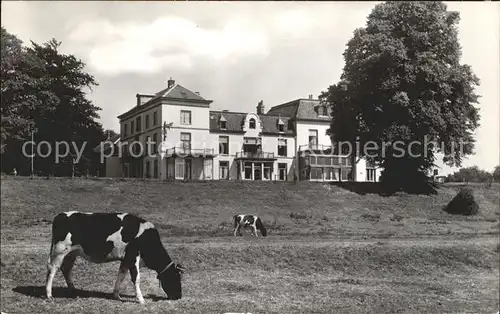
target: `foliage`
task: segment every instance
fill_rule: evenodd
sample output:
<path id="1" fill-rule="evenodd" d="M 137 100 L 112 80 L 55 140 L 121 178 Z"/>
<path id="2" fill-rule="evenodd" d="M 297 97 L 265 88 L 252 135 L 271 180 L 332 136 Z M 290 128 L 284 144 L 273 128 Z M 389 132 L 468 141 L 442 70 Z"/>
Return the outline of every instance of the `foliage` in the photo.
<path id="1" fill-rule="evenodd" d="M 496 182 L 500 182 L 500 165 L 499 165 L 497 166 L 496 166 L 492 174 L 493 180 Z"/>
<path id="2" fill-rule="evenodd" d="M 1 124 L 0 128 L 1 142 L 1 153 L 5 152 L 9 145 L 13 145 L 17 141 L 22 140 L 27 134 L 34 121 L 30 113 L 35 107 L 41 105 L 40 99 L 36 97 L 35 92 L 39 83 L 38 79 L 30 74 L 29 71 L 40 71 L 43 66 L 40 60 L 28 52 L 22 45 L 22 41 L 15 36 L 9 33 L 2 26 L 1 31 L 1 96 L 2 100 L 1 111 Z"/>
<path id="3" fill-rule="evenodd" d="M 479 169 L 476 165 L 472 167 L 462 168 L 452 174 L 448 175 L 446 180 L 449 182 L 489 182 L 492 178 L 492 174 L 484 170 Z"/>
<path id="4" fill-rule="evenodd" d="M 21 41 L 2 28 L 2 141 L 11 142 L 2 158 L 2 169 L 17 168 L 19 174 L 29 174 L 29 160 L 22 154 L 21 145 L 32 138 L 27 126 L 32 125 L 38 130 L 34 135 L 35 142 L 47 141 L 52 148 L 52 153 L 46 158 L 35 156 L 35 170 L 41 174 L 63 176 L 85 174 L 90 172 L 90 162 L 93 148 L 105 137 L 101 124 L 97 121 L 99 108 L 86 98 L 86 90 L 98 85 L 93 76 L 85 72 L 85 64 L 74 56 L 61 53 L 59 49 L 61 43 L 53 39 L 41 45 L 31 42 L 31 46 L 26 48 L 21 46 Z M 55 152 L 56 142 L 65 142 L 69 144 L 69 155 L 55 164 Z M 76 155 L 75 145 L 79 150 L 83 148 L 83 155 L 77 164 L 73 165 Z M 4 54 L 8 57 L 6 62 L 8 75 L 3 76 Z M 3 128 L 4 120 L 8 121 L 7 128 Z M 61 153 L 65 153 L 66 148 L 61 146 Z M 11 127 L 19 125 L 24 127 Z M 27 153 L 32 153 L 28 148 Z M 4 34 L 6 39 L 4 44 Z"/>
<path id="5" fill-rule="evenodd" d="M 467 215 L 475 215 L 478 213 L 479 207 L 474 198 L 473 190 L 468 188 L 462 188 L 459 192 L 445 208 L 444 210 L 450 214 Z"/>
<path id="6" fill-rule="evenodd" d="M 460 63 L 461 52 L 457 36 L 458 12 L 448 12 L 443 2 L 387 2 L 376 6 L 368 17 L 367 26 L 356 30 L 344 53 L 345 65 L 340 81 L 321 94 L 320 99 L 332 107 L 332 121 L 330 131 L 333 141 L 348 141 L 354 146 L 358 140 L 361 148 L 368 142 L 376 142 L 380 148 L 376 151 L 365 151 L 361 149 L 359 153 L 385 169 L 381 179 L 403 188 L 406 182 L 427 180 L 427 171 L 434 165 L 436 152 L 444 153 L 443 161 L 449 165 L 460 165 L 463 157 L 473 152 L 474 145 L 473 132 L 479 125 L 479 110 L 474 106 L 479 96 L 474 93 L 474 86 L 480 83 L 469 66 Z M 421 144 L 411 146 L 413 156 L 409 156 L 407 148 L 413 140 Z M 439 143 L 436 147 L 425 145 L 425 139 Z M 381 143 L 393 143 L 400 141 L 399 146 L 391 145 L 385 146 Z"/>

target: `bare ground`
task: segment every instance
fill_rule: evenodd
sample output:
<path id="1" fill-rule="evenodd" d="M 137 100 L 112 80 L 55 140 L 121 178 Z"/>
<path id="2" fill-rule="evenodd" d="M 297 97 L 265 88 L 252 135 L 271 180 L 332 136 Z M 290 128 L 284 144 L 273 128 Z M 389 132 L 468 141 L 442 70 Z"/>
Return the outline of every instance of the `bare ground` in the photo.
<path id="1" fill-rule="evenodd" d="M 38 180 L 2 179 L 1 256 L 1 311 L 8 313 L 212 313 L 238 312 L 265 313 L 495 313 L 499 308 L 499 289 L 498 186 L 475 186 L 476 197 L 480 206 L 480 215 L 473 217 L 457 217 L 445 213 L 440 209 L 456 194 L 456 187 L 444 187 L 434 196 L 399 195 L 391 197 L 360 195 L 337 188 L 316 184 L 280 184 L 225 182 L 199 183 L 170 183 L 106 180 Z M 61 273 L 57 275 L 54 284 L 55 303 L 43 299 L 46 260 L 48 256 L 51 218 L 58 212 L 66 210 L 134 212 L 153 222 L 161 232 L 164 243 L 172 257 L 188 268 L 183 281 L 183 298 L 178 301 L 167 301 L 152 271 L 142 269 L 142 290 L 147 303 L 144 307 L 136 304 L 131 283 L 127 279 L 124 284 L 124 302 L 112 300 L 110 295 L 118 267 L 117 263 L 97 265 L 78 259 L 74 271 L 75 283 L 80 290 L 78 299 L 69 299 Z M 262 215 L 271 234 L 265 238 L 231 237 L 230 217 L 240 211 Z"/>

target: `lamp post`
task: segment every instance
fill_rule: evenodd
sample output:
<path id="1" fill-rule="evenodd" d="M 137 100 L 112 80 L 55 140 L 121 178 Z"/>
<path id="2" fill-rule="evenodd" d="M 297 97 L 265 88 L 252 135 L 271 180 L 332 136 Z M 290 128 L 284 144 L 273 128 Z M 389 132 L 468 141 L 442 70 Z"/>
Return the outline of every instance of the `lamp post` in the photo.
<path id="1" fill-rule="evenodd" d="M 38 131 L 36 127 L 32 127 L 31 130 L 31 140 L 32 144 L 31 159 L 31 176 L 33 179 L 34 175 L 34 154 L 35 156 L 34 149 L 35 151 L 34 144 L 34 134 Z"/>

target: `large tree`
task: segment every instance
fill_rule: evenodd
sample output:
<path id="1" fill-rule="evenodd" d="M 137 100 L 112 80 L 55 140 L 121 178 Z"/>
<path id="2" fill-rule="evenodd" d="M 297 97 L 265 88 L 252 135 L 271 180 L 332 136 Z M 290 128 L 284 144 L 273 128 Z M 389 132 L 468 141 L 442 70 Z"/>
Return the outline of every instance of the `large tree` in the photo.
<path id="1" fill-rule="evenodd" d="M 36 97 L 36 92 L 39 81 L 36 77 L 31 76 L 29 72 L 33 70 L 39 70 L 43 67 L 42 61 L 35 56 L 27 52 L 21 41 L 15 36 L 9 33 L 2 26 L 1 31 L 1 120 L 0 130 L 1 142 L 0 152 L 3 154 L 9 145 L 15 145 L 17 141 L 22 140 L 28 133 L 30 128 L 34 122 L 29 113 L 36 107 L 41 104 L 40 100 Z"/>
<path id="2" fill-rule="evenodd" d="M 24 156 L 21 150 L 23 143 L 31 139 L 30 126 L 36 127 L 35 142 L 47 141 L 52 149 L 52 153 L 46 157 L 35 156 L 35 171 L 47 175 L 67 176 L 74 174 L 86 174 L 90 169 L 90 162 L 93 148 L 105 137 L 101 124 L 97 121 L 100 108 L 94 105 L 86 96 L 86 92 L 98 84 L 94 77 L 85 71 L 85 64 L 73 55 L 60 53 L 59 48 L 61 44 L 54 39 L 41 45 L 32 42 L 30 47 L 22 47 L 19 40 L 2 29 L 2 138 L 12 142 L 2 158 L 2 170 L 7 172 L 10 168 L 17 167 L 20 173 L 26 174 L 29 170 L 29 160 Z M 4 52 L 14 60 L 14 53 L 9 53 L 9 50 L 15 51 L 16 49 L 22 52 L 21 65 L 7 73 L 14 73 L 4 78 L 3 73 L 3 58 Z M 55 163 L 55 153 L 56 142 L 65 142 L 69 144 L 69 155 Z M 3 121 L 21 121 L 23 126 L 22 130 L 9 126 L 3 128 Z M 75 146 L 80 150 L 83 146 L 83 157 L 75 164 L 76 151 Z M 60 145 L 60 155 L 65 153 L 67 145 Z M 4 36 L 10 39 L 11 44 L 4 46 Z"/>
<path id="3" fill-rule="evenodd" d="M 457 26 L 460 15 L 456 12 L 449 12 L 443 2 L 387 2 L 376 6 L 368 17 L 367 26 L 356 30 L 344 53 L 345 65 L 339 82 L 329 87 L 320 97 L 326 103 L 332 106 L 332 121 L 330 132 L 334 140 L 349 142 L 354 146 L 358 141 L 362 149 L 359 153 L 384 168 L 382 180 L 391 186 L 405 188 L 405 183 L 426 182 L 428 171 L 434 164 L 438 153 L 442 153 L 444 162 L 451 166 L 460 166 L 464 156 L 473 153 L 474 143 L 473 132 L 479 125 L 479 110 L 474 106 L 479 96 L 475 94 L 474 87 L 480 83 L 469 66 L 460 63 L 461 49 L 459 44 Z M 378 149 L 369 151 L 363 149 L 368 142 L 376 142 Z M 424 145 L 428 142 L 435 142 L 439 145 Z"/>

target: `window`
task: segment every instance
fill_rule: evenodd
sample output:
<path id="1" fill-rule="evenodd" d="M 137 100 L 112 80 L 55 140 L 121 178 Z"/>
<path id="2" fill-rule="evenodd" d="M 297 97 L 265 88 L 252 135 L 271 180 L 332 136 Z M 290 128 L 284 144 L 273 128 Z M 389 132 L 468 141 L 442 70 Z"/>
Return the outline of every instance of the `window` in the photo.
<path id="1" fill-rule="evenodd" d="M 226 125 L 226 121 L 220 121 L 220 126 L 221 130 L 225 130 L 227 129 Z"/>
<path id="2" fill-rule="evenodd" d="M 175 163 L 175 178 L 178 179 L 184 179 L 184 171 L 185 167 L 184 160 L 183 158 L 176 158 Z"/>
<path id="3" fill-rule="evenodd" d="M 325 165 L 330 166 L 332 165 L 333 158 L 331 157 L 324 157 L 325 163 Z"/>
<path id="4" fill-rule="evenodd" d="M 341 157 L 342 165 L 343 166 L 350 166 L 351 164 L 351 158 L 349 157 Z"/>
<path id="5" fill-rule="evenodd" d="M 152 148 L 152 154 L 155 155 L 158 153 L 158 148 L 157 137 L 157 133 L 155 133 L 153 134 L 153 138 L 152 143 L 153 141 Z"/>
<path id="6" fill-rule="evenodd" d="M 139 132 L 141 131 L 141 118 L 140 116 L 136 118 L 136 131 Z"/>
<path id="7" fill-rule="evenodd" d="M 341 180 L 343 181 L 347 181 L 351 180 L 351 176 L 352 170 L 353 169 L 345 167 L 347 168 L 341 168 Z"/>
<path id="8" fill-rule="evenodd" d="M 326 105 L 322 105 L 318 107 L 318 115 L 321 116 L 327 116 L 327 109 Z"/>
<path id="9" fill-rule="evenodd" d="M 229 162 L 227 161 L 220 161 L 219 166 L 219 175 L 220 179 L 224 180 L 228 180 L 229 178 Z"/>
<path id="10" fill-rule="evenodd" d="M 284 132 L 284 124 L 278 124 L 278 131 L 280 132 Z"/>
<path id="11" fill-rule="evenodd" d="M 264 179 L 267 180 L 271 180 L 272 170 L 273 164 L 271 163 L 264 163 Z"/>
<path id="12" fill-rule="evenodd" d="M 287 164 L 285 163 L 279 163 L 278 166 L 278 175 L 279 180 L 283 180 L 282 181 L 286 180 L 287 172 Z"/>
<path id="13" fill-rule="evenodd" d="M 126 122 L 124 125 L 124 132 L 123 130 L 124 135 L 122 136 L 126 137 L 128 132 L 128 125 Z"/>
<path id="14" fill-rule="evenodd" d="M 340 157 L 333 157 L 332 160 L 333 165 L 336 166 L 340 165 Z"/>
<path id="15" fill-rule="evenodd" d="M 154 178 L 158 178 L 158 160 L 155 160 L 154 163 Z"/>
<path id="16" fill-rule="evenodd" d="M 311 168 L 311 174 L 310 178 L 313 179 L 322 179 L 322 168 L 318 168 L 315 167 Z"/>
<path id="17" fill-rule="evenodd" d="M 316 130 L 309 130 L 309 147 L 312 149 L 317 149 L 318 147 L 318 131 Z"/>
<path id="18" fill-rule="evenodd" d="M 366 169 L 366 181 L 368 181 L 375 182 L 375 171 L 377 170 L 373 169 Z"/>
<path id="19" fill-rule="evenodd" d="M 316 156 L 310 156 L 310 163 L 311 165 L 315 165 L 317 162 Z"/>
<path id="20" fill-rule="evenodd" d="M 154 112 L 153 115 L 153 126 L 156 126 L 157 124 L 157 112 Z"/>
<path id="21" fill-rule="evenodd" d="M 183 110 L 181 110 L 180 123 L 183 125 L 191 125 L 191 111 Z"/>
<path id="22" fill-rule="evenodd" d="M 145 140 L 146 146 L 145 148 L 146 154 L 148 156 L 151 154 L 150 137 L 148 136 L 146 136 L 146 142 Z"/>
<path id="23" fill-rule="evenodd" d="M 131 135 L 134 134 L 134 121 L 131 121 Z"/>
<path id="24" fill-rule="evenodd" d="M 325 168 L 325 180 L 339 181 L 338 180 L 339 175 L 339 168 Z"/>
<path id="25" fill-rule="evenodd" d="M 213 159 L 205 159 L 204 162 L 204 175 L 205 179 L 212 179 L 213 163 Z"/>
<path id="26" fill-rule="evenodd" d="M 149 115 L 148 113 L 145 117 L 145 129 L 149 129 L 150 125 L 149 124 Z"/>
<path id="27" fill-rule="evenodd" d="M 244 165 L 244 178 L 247 179 L 252 179 L 252 163 L 248 162 L 245 162 Z"/>
<path id="28" fill-rule="evenodd" d="M 229 137 L 227 136 L 219 136 L 219 154 L 225 154 L 225 155 L 229 154 Z"/>
<path id="29" fill-rule="evenodd" d="M 249 128 L 251 129 L 255 129 L 256 127 L 256 122 L 254 118 L 251 118 L 249 121 Z"/>
<path id="30" fill-rule="evenodd" d="M 286 139 L 278 139 L 278 156 L 287 156 L 287 143 Z"/>
<path id="31" fill-rule="evenodd" d="M 191 134 L 189 133 L 181 133 L 181 146 L 183 149 L 187 149 L 187 150 L 191 149 Z"/>

